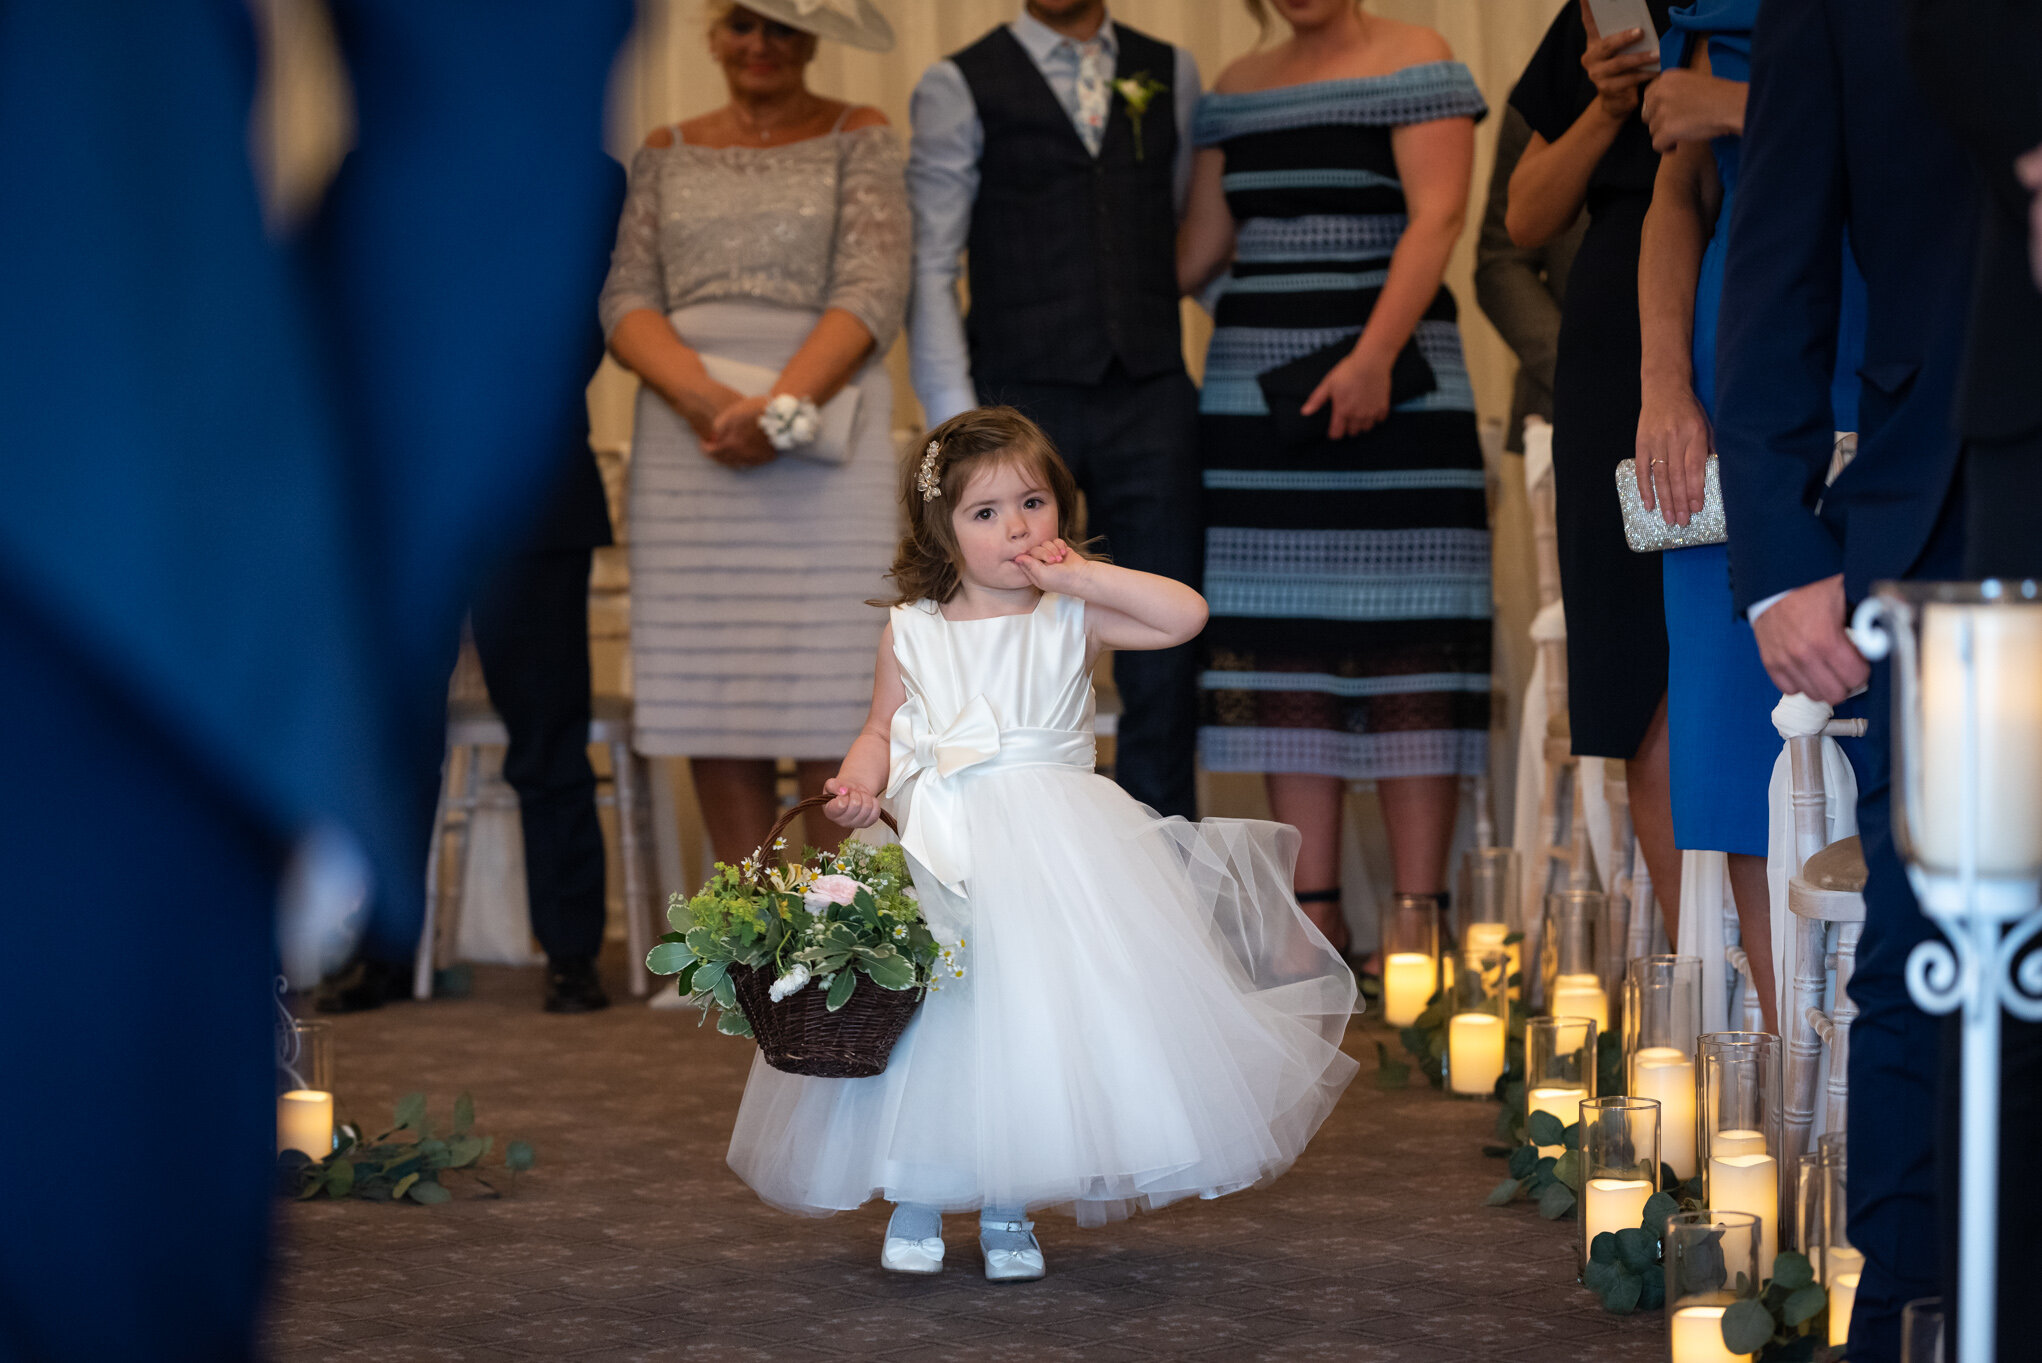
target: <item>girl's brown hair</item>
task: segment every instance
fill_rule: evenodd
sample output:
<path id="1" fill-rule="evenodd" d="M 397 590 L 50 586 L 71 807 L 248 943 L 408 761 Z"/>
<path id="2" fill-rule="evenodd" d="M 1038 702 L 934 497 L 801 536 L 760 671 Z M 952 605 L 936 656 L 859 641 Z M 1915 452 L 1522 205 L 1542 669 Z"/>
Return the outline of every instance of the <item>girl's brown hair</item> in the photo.
<path id="1" fill-rule="evenodd" d="M 947 603 L 960 587 L 960 551 L 951 515 L 958 501 L 981 472 L 1010 462 L 1038 479 L 1057 502 L 1058 536 L 1077 546 L 1079 504 L 1076 483 L 1046 433 L 1013 407 L 995 406 L 969 410 L 928 431 L 905 462 L 900 486 L 908 523 L 889 575 L 898 595 L 870 603 L 889 607 L 925 600 Z M 937 449 L 933 468 L 941 495 L 925 500 L 919 482 L 930 444 Z"/>

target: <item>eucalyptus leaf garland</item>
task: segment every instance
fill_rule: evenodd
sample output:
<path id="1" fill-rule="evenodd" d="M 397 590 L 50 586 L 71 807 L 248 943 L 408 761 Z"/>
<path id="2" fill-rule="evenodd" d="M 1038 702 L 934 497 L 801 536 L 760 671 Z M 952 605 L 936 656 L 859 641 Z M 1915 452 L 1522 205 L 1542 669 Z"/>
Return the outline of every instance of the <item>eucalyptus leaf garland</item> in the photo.
<path id="1" fill-rule="evenodd" d="M 472 1096 L 465 1092 L 456 1098 L 451 1126 L 438 1135 L 428 1122 L 426 1094 L 407 1094 L 396 1103 L 390 1130 L 367 1139 L 352 1125 L 342 1125 L 336 1150 L 318 1161 L 293 1148 L 278 1155 L 279 1190 L 300 1200 L 358 1198 L 377 1201 L 408 1201 L 422 1205 L 439 1205 L 454 1197 L 440 1176 L 453 1171 L 470 1175 L 489 1197 L 503 1194 L 482 1172 L 482 1159 L 494 1151 L 494 1138 L 473 1134 L 475 1115 Z M 531 1145 L 519 1139 L 507 1143 L 500 1165 L 514 1188 L 516 1175 L 533 1167 L 537 1158 Z"/>

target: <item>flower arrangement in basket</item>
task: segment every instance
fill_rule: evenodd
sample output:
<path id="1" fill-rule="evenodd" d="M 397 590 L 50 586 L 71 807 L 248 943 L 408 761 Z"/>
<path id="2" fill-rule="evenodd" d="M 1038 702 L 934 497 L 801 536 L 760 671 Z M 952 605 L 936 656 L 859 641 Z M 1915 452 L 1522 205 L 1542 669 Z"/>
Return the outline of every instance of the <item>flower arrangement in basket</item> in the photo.
<path id="1" fill-rule="evenodd" d="M 692 899 L 672 895 L 667 913 L 673 927 L 647 955 L 649 971 L 679 976 L 678 987 L 705 1008 L 716 1007 L 719 1032 L 756 1039 L 768 1064 L 791 1073 L 825 1077 L 868 1077 L 880 1073 L 926 990 L 965 974 L 953 948 L 938 941 L 923 917 L 901 847 L 847 840 L 833 851 L 808 850 L 799 861 L 768 867 L 765 858 L 786 848 L 780 835 L 796 813 L 828 803 L 820 796 L 794 805 L 776 822 L 763 847 L 735 867 L 717 862 L 715 873 Z"/>

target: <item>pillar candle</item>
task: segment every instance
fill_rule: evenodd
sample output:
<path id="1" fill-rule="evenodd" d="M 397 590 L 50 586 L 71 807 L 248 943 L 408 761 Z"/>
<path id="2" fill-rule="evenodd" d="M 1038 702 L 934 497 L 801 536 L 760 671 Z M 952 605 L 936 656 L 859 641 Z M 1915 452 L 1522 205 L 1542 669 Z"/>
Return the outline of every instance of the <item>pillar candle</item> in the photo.
<path id="1" fill-rule="evenodd" d="M 1527 1092 L 1527 1120 L 1531 1113 L 1545 1111 L 1557 1118 L 1563 1127 L 1575 1124 L 1580 1119 L 1579 1104 L 1588 1095 L 1584 1087 L 1535 1087 Z M 1537 1147 L 1537 1154 L 1542 1157 L 1551 1156 L 1557 1158 L 1565 1151 L 1561 1144 Z"/>
<path id="2" fill-rule="evenodd" d="M 1555 979 L 1551 1002 L 1551 1015 L 1557 1017 L 1568 1016 L 1589 1018 L 1595 1020 L 1598 1036 L 1608 1031 L 1608 1013 L 1607 998 L 1597 975 L 1587 973 L 1558 975 Z"/>
<path id="3" fill-rule="evenodd" d="M 321 1160 L 333 1152 L 333 1100 L 331 1094 L 316 1090 L 292 1090 L 279 1095 L 277 1107 L 277 1148 L 280 1153 L 287 1149 L 298 1149 L 314 1160 Z"/>
<path id="4" fill-rule="evenodd" d="M 1708 1187 L 1709 1205 L 1712 1210 L 1745 1212 L 1758 1217 L 1760 1222 L 1759 1273 L 1762 1281 L 1771 1278 L 1777 1245 L 1778 1191 L 1777 1163 L 1771 1155 L 1758 1154 L 1711 1155 Z"/>
<path id="5" fill-rule="evenodd" d="M 1722 1338 L 1722 1320 L 1727 1309 L 1721 1306 L 1689 1306 L 1676 1309 L 1671 1316 L 1671 1363 L 1746 1363 L 1753 1355 L 1731 1353 Z"/>
<path id="6" fill-rule="evenodd" d="M 1854 1270 L 1835 1274 L 1829 1289 L 1829 1344 L 1833 1347 L 1847 1343 L 1850 1322 L 1861 1272 Z"/>
<path id="7" fill-rule="evenodd" d="M 1504 1069 L 1505 1029 L 1501 1018 L 1489 1013 L 1460 1013 L 1450 1018 L 1448 1040 L 1448 1075 L 1451 1092 L 1464 1095 L 1489 1095 Z"/>
<path id="8" fill-rule="evenodd" d="M 1385 959 L 1383 979 L 1384 1019 L 1391 1026 L 1404 1027 L 1415 1021 L 1424 1010 L 1436 986 L 1433 958 L 1426 953 L 1390 953 Z"/>
<path id="9" fill-rule="evenodd" d="M 1866 1261 L 1863 1253 L 1845 1245 L 1831 1245 L 1825 1250 L 1825 1285 L 1833 1283 L 1838 1275 L 1844 1272 L 1861 1272 Z"/>
<path id="10" fill-rule="evenodd" d="M 1660 1145 L 1662 1162 L 1672 1167 L 1677 1177 L 1685 1180 L 1697 1174 L 1695 1064 L 1684 1052 L 1672 1047 L 1642 1047 L 1634 1056 L 1633 1096 L 1655 1099 L 1661 1104 Z"/>
<path id="11" fill-rule="evenodd" d="M 1712 1158 L 1766 1153 L 1766 1142 L 1762 1132 L 1748 1129 L 1724 1129 L 1716 1131 L 1709 1145 Z"/>
<path id="12" fill-rule="evenodd" d="M 1592 1245 L 1597 1234 L 1641 1226 L 1645 1204 L 1653 1192 L 1652 1180 L 1603 1178 L 1590 1178 L 1585 1185 L 1586 1196 L 1584 1210 L 1587 1243 Z"/>
<path id="13" fill-rule="evenodd" d="M 1966 615 L 1972 619 L 1977 678 L 1978 729 L 1976 818 L 1980 875 L 2024 875 L 2042 862 L 2042 690 L 2035 681 L 2042 672 L 2042 606 L 1967 606 L 1954 603 L 1929 603 L 1924 609 L 1921 659 L 1920 828 L 1910 828 L 1921 861 L 1932 867 L 1955 872 L 1963 857 L 1965 803 L 1962 790 L 1966 688 L 1958 650 L 1959 623 Z"/>

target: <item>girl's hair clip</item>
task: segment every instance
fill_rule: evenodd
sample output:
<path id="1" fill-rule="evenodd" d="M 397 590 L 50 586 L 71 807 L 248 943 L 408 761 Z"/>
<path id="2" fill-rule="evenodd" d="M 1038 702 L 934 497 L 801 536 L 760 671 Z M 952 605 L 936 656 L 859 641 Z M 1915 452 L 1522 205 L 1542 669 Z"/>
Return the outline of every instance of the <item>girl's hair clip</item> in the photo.
<path id="1" fill-rule="evenodd" d="M 941 482 L 937 472 L 937 465 L 940 454 L 939 441 L 931 440 L 927 446 L 916 479 L 916 485 L 925 502 L 941 497 Z"/>

